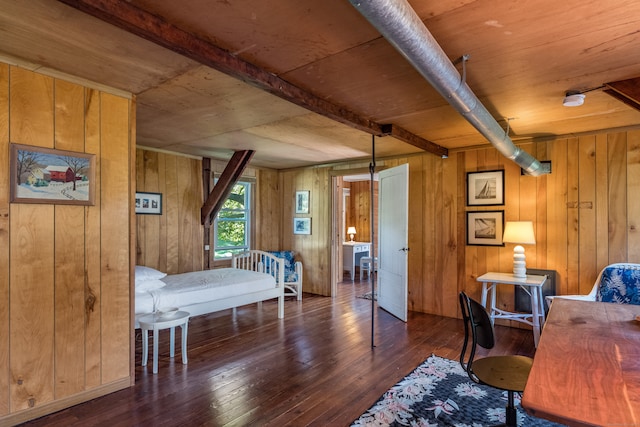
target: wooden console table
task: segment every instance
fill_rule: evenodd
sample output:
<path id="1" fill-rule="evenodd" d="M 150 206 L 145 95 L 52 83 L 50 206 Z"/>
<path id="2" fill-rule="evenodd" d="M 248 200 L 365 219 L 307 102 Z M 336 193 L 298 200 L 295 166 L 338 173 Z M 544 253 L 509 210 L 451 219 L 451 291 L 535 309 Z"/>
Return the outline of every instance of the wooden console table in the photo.
<path id="1" fill-rule="evenodd" d="M 640 306 L 634 305 L 584 301 L 556 298 L 552 303 L 523 396 L 521 403 L 523 408 L 532 415 L 571 426 L 636 426 L 640 424 L 640 323 L 636 318 L 640 313 Z"/>

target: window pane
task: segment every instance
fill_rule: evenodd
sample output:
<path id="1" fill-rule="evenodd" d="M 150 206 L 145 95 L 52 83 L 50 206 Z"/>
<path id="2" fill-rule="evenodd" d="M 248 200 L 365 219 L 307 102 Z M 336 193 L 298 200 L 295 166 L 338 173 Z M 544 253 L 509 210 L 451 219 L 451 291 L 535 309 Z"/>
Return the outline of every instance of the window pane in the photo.
<path id="1" fill-rule="evenodd" d="M 243 182 L 235 184 L 229 196 L 225 201 L 215 220 L 214 227 L 215 232 L 214 251 L 214 259 L 229 258 L 234 254 L 242 252 L 249 249 L 250 244 L 249 240 L 250 230 L 250 183 Z"/>
<path id="2" fill-rule="evenodd" d="M 244 210 L 246 205 L 246 199 L 245 195 L 246 193 L 245 189 L 245 185 L 241 184 L 236 184 L 233 189 L 228 198 L 223 205 L 222 209 L 237 209 Z"/>
<path id="3" fill-rule="evenodd" d="M 246 235 L 246 225 L 244 221 L 219 221 L 218 223 L 216 239 L 216 248 L 220 248 L 232 246 L 244 246 L 246 241 L 245 237 Z"/>

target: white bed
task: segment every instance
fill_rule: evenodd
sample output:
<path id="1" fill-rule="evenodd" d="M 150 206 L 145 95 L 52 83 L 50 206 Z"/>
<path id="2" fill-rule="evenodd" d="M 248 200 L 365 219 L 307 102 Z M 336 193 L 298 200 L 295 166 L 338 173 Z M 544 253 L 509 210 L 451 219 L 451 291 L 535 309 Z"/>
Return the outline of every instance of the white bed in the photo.
<path id="1" fill-rule="evenodd" d="M 165 307 L 175 307 L 188 312 L 193 316 L 214 312 L 274 298 L 278 298 L 278 318 L 284 318 L 284 287 L 278 284 L 284 283 L 284 261 L 267 252 L 252 250 L 233 257 L 232 268 L 224 268 L 171 275 L 167 275 L 145 267 L 136 267 L 136 282 L 135 309 L 136 319 L 140 316 Z"/>

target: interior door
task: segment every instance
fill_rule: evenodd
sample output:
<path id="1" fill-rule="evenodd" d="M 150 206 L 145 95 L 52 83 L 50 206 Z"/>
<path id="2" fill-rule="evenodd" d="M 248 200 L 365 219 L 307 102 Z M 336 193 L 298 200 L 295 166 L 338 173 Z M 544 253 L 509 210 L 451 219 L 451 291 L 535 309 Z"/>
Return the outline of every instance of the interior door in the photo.
<path id="1" fill-rule="evenodd" d="M 379 228 L 378 232 L 379 240 L 378 256 L 379 260 L 378 275 L 378 303 L 380 307 L 402 320 L 406 322 L 407 316 L 407 290 L 408 284 L 407 280 L 408 204 L 408 163 L 379 172 Z"/>

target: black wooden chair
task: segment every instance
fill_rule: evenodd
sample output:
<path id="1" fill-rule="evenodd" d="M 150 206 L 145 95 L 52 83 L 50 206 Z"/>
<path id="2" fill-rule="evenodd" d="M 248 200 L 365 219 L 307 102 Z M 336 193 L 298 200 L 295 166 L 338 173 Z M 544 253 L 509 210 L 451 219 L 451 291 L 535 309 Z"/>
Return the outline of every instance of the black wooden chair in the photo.
<path id="1" fill-rule="evenodd" d="M 488 314 L 483 306 L 469 297 L 462 291 L 459 296 L 464 323 L 465 335 L 460 360 L 461 365 L 473 382 L 486 385 L 508 392 L 508 403 L 506 407 L 506 423 L 500 426 L 512 427 L 517 426 L 517 413 L 514 402 L 514 392 L 524 392 L 524 390 L 533 361 L 530 357 L 516 355 L 496 356 L 491 356 L 475 359 L 477 345 L 489 350 L 494 347 L 495 343 L 493 326 Z M 468 358 L 465 363 L 468 346 L 470 351 Z M 469 337 L 471 337 L 471 342 L 469 347 Z"/>

